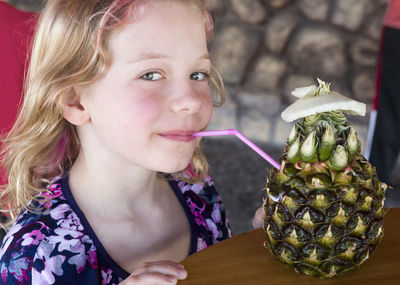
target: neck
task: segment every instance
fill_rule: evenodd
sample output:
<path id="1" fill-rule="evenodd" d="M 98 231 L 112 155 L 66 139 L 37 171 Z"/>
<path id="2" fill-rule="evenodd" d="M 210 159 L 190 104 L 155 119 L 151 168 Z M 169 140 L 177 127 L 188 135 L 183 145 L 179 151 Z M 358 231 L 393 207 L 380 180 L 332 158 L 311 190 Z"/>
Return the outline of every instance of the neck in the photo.
<path id="1" fill-rule="evenodd" d="M 128 218 L 137 217 L 138 213 L 144 213 L 149 206 L 154 205 L 159 198 L 160 189 L 165 186 L 165 180 L 158 176 L 156 172 L 133 166 L 127 167 L 120 167 L 106 163 L 93 162 L 81 152 L 70 171 L 69 178 L 69 184 L 72 192 L 78 204 L 84 211 L 97 212 L 100 217 L 111 219 L 114 217 L 123 218 Z"/>

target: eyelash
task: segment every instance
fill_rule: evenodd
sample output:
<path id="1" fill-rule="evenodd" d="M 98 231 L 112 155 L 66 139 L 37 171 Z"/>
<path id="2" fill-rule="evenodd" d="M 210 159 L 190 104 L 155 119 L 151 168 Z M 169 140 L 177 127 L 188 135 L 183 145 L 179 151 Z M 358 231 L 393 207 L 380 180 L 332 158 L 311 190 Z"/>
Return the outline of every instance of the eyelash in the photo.
<path id="1" fill-rule="evenodd" d="M 162 79 L 163 77 L 163 76 L 160 72 L 154 71 L 150 72 L 148 72 L 142 75 L 140 78 L 147 81 L 157 81 Z M 193 80 L 199 81 L 203 81 L 209 78 L 209 74 L 205 72 L 195 72 L 190 75 L 190 79 Z M 152 79 L 148 77 L 153 76 L 156 74 L 160 75 L 158 79 Z M 203 77 L 203 78 L 199 80 L 193 78 L 197 75 L 202 75 Z"/>

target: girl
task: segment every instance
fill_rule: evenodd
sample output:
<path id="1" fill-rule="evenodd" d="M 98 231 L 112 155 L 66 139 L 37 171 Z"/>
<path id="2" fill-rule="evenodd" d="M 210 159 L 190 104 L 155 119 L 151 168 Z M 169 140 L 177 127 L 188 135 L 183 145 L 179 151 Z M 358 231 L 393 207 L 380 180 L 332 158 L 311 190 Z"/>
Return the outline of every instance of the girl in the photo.
<path id="1" fill-rule="evenodd" d="M 200 141 L 191 134 L 205 129 L 210 121 L 212 109 L 209 81 L 215 84 L 220 95 L 221 91 L 211 73 L 212 69 L 207 48 L 207 37 L 212 33 L 212 23 L 202 0 L 94 0 L 90 1 L 70 0 L 49 0 L 43 9 L 35 36 L 24 102 L 15 126 L 6 140 L 2 156 L 8 172 L 8 183 L 1 195 L 1 209 L 7 209 L 11 215 L 10 228 L 3 242 L 0 253 L 1 284 L 10 284 L 170 284 L 186 277 L 187 273 L 178 262 L 195 252 L 231 236 L 223 205 L 207 172 L 207 164 L 198 146 Z"/>

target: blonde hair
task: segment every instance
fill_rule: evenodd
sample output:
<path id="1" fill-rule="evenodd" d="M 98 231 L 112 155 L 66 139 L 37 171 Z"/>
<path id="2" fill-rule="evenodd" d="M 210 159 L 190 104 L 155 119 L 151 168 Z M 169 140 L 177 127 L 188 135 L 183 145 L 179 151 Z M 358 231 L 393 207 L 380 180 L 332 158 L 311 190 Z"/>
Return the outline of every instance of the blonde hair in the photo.
<path id="1" fill-rule="evenodd" d="M 8 184 L 2 187 L 0 198 L 1 211 L 9 214 L 11 218 L 4 226 L 9 227 L 15 220 L 17 215 L 23 210 L 36 211 L 30 207 L 29 201 L 39 198 L 39 193 L 44 191 L 52 179 L 68 171 L 76 159 L 80 148 L 80 143 L 75 127 L 62 117 L 63 96 L 75 85 L 91 83 L 105 73 L 110 65 L 110 57 L 107 44 L 112 32 L 122 27 L 131 17 L 141 13 L 145 7 L 145 0 L 102 0 L 80 1 L 48 0 L 41 14 L 35 35 L 26 83 L 24 101 L 14 126 L 4 141 L 1 157 L 8 174 Z M 198 146 L 194 153 L 190 167 L 181 173 L 181 177 L 192 182 L 200 181 L 207 173 L 209 167 L 201 150 Z M 208 39 L 212 34 L 213 22 L 205 7 L 204 0 L 179 0 L 201 9 L 205 18 L 205 25 Z M 211 83 L 215 86 L 220 99 L 219 106 L 224 100 L 222 80 L 214 68 L 214 75 L 209 76 Z"/>

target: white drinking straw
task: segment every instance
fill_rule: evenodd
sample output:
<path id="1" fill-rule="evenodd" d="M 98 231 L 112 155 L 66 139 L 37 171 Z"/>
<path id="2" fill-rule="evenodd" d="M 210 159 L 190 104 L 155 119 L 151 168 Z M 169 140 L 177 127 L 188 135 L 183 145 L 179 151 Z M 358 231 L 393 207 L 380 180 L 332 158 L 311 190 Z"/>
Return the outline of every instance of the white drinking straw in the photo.
<path id="1" fill-rule="evenodd" d="M 257 153 L 278 170 L 280 169 L 280 165 L 272 158 L 262 150 L 246 137 L 237 130 L 235 129 L 228 129 L 224 130 L 215 130 L 199 132 L 193 134 L 193 136 L 198 137 L 216 136 L 220 136 L 233 135 L 237 137 L 246 144 Z"/>

